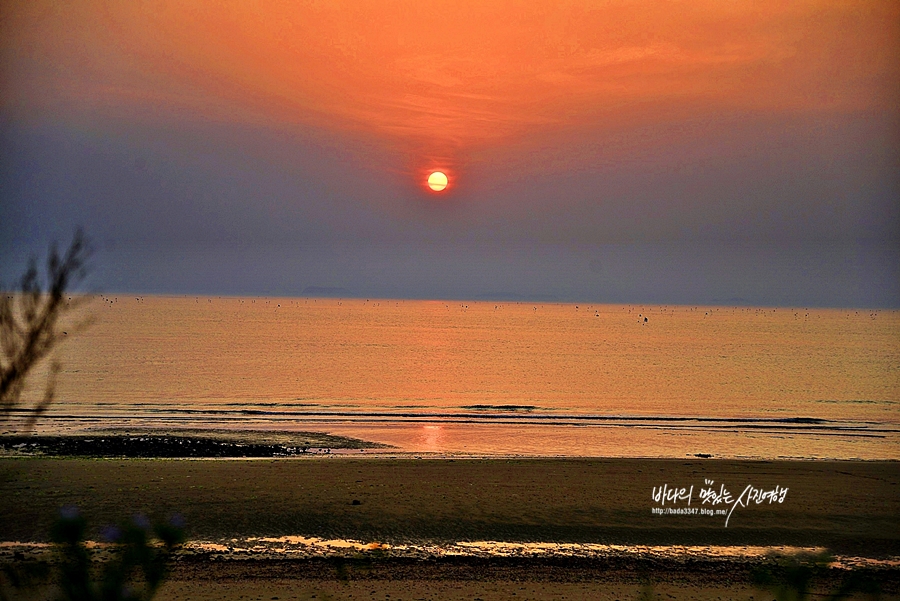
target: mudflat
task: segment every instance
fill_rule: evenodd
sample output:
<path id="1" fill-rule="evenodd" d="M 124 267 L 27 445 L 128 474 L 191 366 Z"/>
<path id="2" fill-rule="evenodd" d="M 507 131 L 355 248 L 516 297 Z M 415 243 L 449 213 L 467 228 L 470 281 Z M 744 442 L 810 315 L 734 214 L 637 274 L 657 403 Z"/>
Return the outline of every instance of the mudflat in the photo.
<path id="1" fill-rule="evenodd" d="M 179 513 L 187 523 L 189 550 L 177 556 L 157 599 L 355 600 L 365 598 L 424 600 L 501 599 L 758 599 L 767 594 L 754 586 L 752 574 L 761 562 L 740 556 L 742 547 L 824 547 L 841 556 L 881 559 L 865 569 L 888 598 L 900 596 L 900 573 L 895 564 L 900 551 L 900 463 L 848 461 L 739 461 L 707 459 L 416 458 L 404 455 L 372 457 L 321 455 L 270 459 L 132 459 L 36 457 L 0 457 L 0 541 L 45 542 L 60 507 L 75 504 L 90 523 L 89 539 L 101 540 L 101 527 L 143 514 L 158 521 Z M 691 494 L 691 507 L 716 508 L 709 493 L 743 495 L 749 486 L 760 492 L 787 489 L 781 502 L 747 503 L 734 509 L 725 527 L 725 516 L 658 511 L 687 507 L 684 499 L 660 502 L 663 489 L 669 497 Z M 299 537 L 347 539 L 365 543 L 342 550 L 297 552 Z M 832 569 L 813 584 L 822 594 L 838 590 L 846 571 Z M 0 551 L 0 563 L 41 561 L 6 544 Z M 529 553 L 527 542 L 572 544 L 558 553 Z M 661 556 L 652 545 L 693 546 L 701 551 Z M 621 545 L 625 552 L 592 554 L 583 550 L 595 544 Z M 510 544 L 499 554 L 465 541 L 504 541 Z M 716 558 L 713 546 L 738 546 L 737 555 Z M 27 591 L 35 599 L 53 596 L 51 584 Z"/>
<path id="2" fill-rule="evenodd" d="M 541 541 L 635 545 L 717 545 L 826 547 L 836 553 L 873 557 L 900 556 L 900 462 L 811 461 L 761 461 L 645 459 L 459 458 L 426 459 L 332 457 L 238 460 L 30 458 L 0 458 L 0 541 L 47 541 L 50 526 L 61 506 L 76 505 L 99 537 L 100 527 L 141 514 L 160 520 L 176 513 L 184 517 L 191 540 L 219 541 L 242 537 L 299 535 L 385 543 L 483 541 Z M 726 528 L 724 515 L 666 513 L 666 507 L 686 507 L 685 501 L 660 504 L 651 497 L 665 485 L 667 491 L 692 488 L 691 508 L 716 509 L 714 503 L 701 503 L 701 490 L 727 491 L 735 498 L 750 486 L 760 491 L 787 488 L 782 502 L 753 502 L 733 508 Z"/>

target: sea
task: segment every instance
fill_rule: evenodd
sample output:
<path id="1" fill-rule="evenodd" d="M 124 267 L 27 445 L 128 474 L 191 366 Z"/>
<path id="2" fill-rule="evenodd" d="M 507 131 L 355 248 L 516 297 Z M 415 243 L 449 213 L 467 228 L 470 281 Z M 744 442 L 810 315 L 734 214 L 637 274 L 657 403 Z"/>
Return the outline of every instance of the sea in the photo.
<path id="1" fill-rule="evenodd" d="M 487 456 L 684 457 L 900 460 L 900 311 L 888 310 L 429 300 L 106 295 L 95 297 L 70 312 L 54 359 L 59 363 L 53 403 L 36 424 L 39 431 L 76 432 L 104 428 L 188 428 L 323 432 L 391 445 L 396 453 Z M 32 373 L 24 398 L 37 401 L 44 394 L 50 362 Z M 4 424 L 5 431 L 22 427 L 22 414 Z"/>

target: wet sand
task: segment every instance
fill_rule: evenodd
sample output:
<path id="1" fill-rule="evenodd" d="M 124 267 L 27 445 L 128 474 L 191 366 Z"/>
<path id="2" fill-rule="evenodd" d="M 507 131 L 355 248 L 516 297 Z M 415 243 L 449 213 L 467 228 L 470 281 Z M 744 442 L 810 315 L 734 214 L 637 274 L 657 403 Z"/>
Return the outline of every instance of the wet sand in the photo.
<path id="1" fill-rule="evenodd" d="M 161 520 L 175 513 L 185 517 L 191 539 L 215 541 L 236 537 L 300 535 L 386 543 L 479 541 L 543 541 L 637 545 L 740 545 L 826 547 L 838 553 L 871 557 L 900 556 L 900 463 L 836 461 L 752 461 L 644 459 L 555 459 L 539 458 L 469 459 L 357 458 L 348 455 L 258 460 L 211 460 L 0 458 L 0 513 L 15 517 L 0 524 L 0 541 L 46 541 L 49 526 L 60 506 L 76 505 L 95 528 L 142 513 Z M 693 507 L 699 505 L 699 492 L 707 479 L 718 492 L 723 485 L 736 496 L 748 486 L 789 488 L 782 502 L 736 507 L 725 528 L 725 516 L 653 514 L 653 487 L 694 487 Z"/>
<path id="2" fill-rule="evenodd" d="M 88 537 L 100 541 L 100 527 L 142 514 L 161 520 L 178 513 L 187 523 L 189 542 L 158 599 L 483 599 L 768 599 L 752 584 L 751 569 L 765 559 L 751 556 L 749 546 L 827 548 L 839 556 L 883 560 L 876 572 L 888 599 L 900 595 L 900 522 L 900 463 L 837 461 L 737 461 L 705 459 L 416 458 L 406 455 L 359 458 L 349 454 L 272 459 L 145 459 L 0 457 L 0 541 L 47 541 L 50 524 L 61 506 L 76 505 L 92 527 Z M 726 529 L 722 516 L 653 514 L 652 488 L 695 486 L 693 505 L 706 479 L 739 493 L 749 484 L 762 488 L 788 487 L 784 502 L 736 508 Z M 329 550 L 284 542 L 285 536 L 360 540 L 363 545 Z M 464 541 L 566 542 L 552 552 L 532 552 L 527 544 L 501 549 Z M 844 571 L 840 569 L 818 585 L 822 591 L 835 589 Z M 738 555 L 717 558 L 713 545 L 732 545 Z M 9 547 L 0 550 L 0 563 L 21 560 Z M 619 547 L 617 552 L 591 550 L 597 543 Z"/>

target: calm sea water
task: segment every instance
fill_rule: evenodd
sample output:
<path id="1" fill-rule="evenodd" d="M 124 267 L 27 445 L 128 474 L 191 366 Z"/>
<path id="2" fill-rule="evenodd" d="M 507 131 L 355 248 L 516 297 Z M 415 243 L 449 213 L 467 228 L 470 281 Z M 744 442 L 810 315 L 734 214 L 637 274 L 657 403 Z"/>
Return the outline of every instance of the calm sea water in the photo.
<path id="1" fill-rule="evenodd" d="M 41 423 L 42 429 L 68 430 L 115 426 L 194 427 L 323 431 L 392 444 L 405 451 L 449 453 L 682 457 L 701 452 L 723 457 L 900 458 L 900 312 L 890 311 L 432 301 L 112 296 L 94 300 L 87 310 L 95 323 L 69 337 L 60 348 L 61 371 L 55 404 Z M 37 396 L 44 379 L 37 373 L 28 395 Z"/>

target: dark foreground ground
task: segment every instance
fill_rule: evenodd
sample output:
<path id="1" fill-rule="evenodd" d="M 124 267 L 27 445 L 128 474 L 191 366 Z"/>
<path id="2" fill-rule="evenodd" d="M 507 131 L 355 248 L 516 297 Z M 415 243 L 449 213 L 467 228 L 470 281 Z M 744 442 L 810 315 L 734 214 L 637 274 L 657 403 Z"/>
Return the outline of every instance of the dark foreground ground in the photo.
<path id="1" fill-rule="evenodd" d="M 249 565 L 245 562 L 231 562 L 183 564 L 176 568 L 164 598 L 203 598 L 201 591 L 217 592 L 229 598 L 244 598 L 279 599 L 349 599 L 434 600 L 479 599 L 490 601 L 497 599 L 624 599 L 773 599 L 775 591 L 754 586 L 754 572 L 759 565 L 719 561 L 658 562 L 644 559 L 509 559 L 446 558 L 432 561 L 404 560 L 337 562 L 327 560 L 298 562 L 280 561 Z M 896 570 L 869 570 L 865 577 L 883 599 L 897 598 L 900 593 L 900 573 Z M 845 572 L 831 570 L 815 578 L 811 588 L 821 598 L 840 589 L 847 576 Z"/>
<path id="2" fill-rule="evenodd" d="M 779 587 L 793 578 L 786 568 L 767 558 L 746 561 L 704 559 L 659 561 L 648 557 L 610 558 L 497 558 L 450 557 L 425 559 L 371 557 L 242 560 L 192 556 L 173 561 L 169 576 L 156 598 L 163 600 L 325 600 L 382 599 L 394 601 L 463 600 L 497 601 L 503 599 L 530 600 L 649 600 L 686 599 L 716 601 L 732 599 L 756 601 L 787 597 Z M 853 579 L 857 584 L 844 599 L 900 599 L 900 570 L 882 566 L 860 570 L 822 569 L 809 580 L 809 599 L 828 599 Z M 15 599 L 52 599 L 56 590 L 47 577 L 30 586 L 15 589 L 6 584 L 6 592 L 13 591 Z M 772 577 L 775 586 L 761 586 L 757 579 L 761 571 Z"/>

